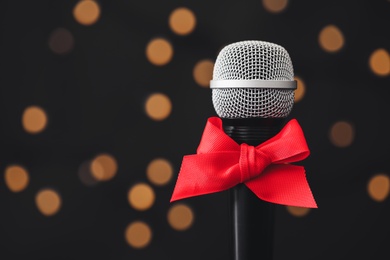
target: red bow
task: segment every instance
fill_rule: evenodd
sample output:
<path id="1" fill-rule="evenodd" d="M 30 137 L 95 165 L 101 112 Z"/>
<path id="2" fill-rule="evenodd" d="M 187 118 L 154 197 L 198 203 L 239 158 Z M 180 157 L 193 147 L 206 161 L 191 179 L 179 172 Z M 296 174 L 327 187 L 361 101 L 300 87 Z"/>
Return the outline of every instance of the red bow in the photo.
<path id="1" fill-rule="evenodd" d="M 170 202 L 190 197 L 223 191 L 233 187 L 242 182 L 261 199 L 273 203 L 294 206 L 313 208 L 318 208 L 306 179 L 304 167 L 300 166 L 287 164 L 305 159 L 310 154 L 301 128 L 295 118 L 288 122 L 278 134 L 256 147 L 248 145 L 244 143 L 240 145 L 223 132 L 221 119 L 217 117 L 210 117 L 207 122 L 201 141 L 197 150 L 197 154 L 184 156 L 172 197 Z"/>

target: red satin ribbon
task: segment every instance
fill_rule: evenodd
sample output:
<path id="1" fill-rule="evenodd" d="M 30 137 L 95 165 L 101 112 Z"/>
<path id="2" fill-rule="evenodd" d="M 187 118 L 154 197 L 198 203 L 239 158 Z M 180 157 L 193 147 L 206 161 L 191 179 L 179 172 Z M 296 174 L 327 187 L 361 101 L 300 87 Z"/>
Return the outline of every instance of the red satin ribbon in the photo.
<path id="1" fill-rule="evenodd" d="M 305 159 L 310 153 L 301 128 L 295 119 L 290 120 L 278 134 L 256 147 L 248 145 L 244 143 L 240 145 L 223 132 L 221 118 L 211 116 L 208 120 L 196 154 L 184 156 L 172 197 L 170 202 L 190 197 L 223 191 L 233 187 L 240 183 L 244 183 L 251 190 L 262 200 L 277 204 L 313 208 L 317 208 L 317 205 L 307 182 L 304 167 L 288 164 Z"/>

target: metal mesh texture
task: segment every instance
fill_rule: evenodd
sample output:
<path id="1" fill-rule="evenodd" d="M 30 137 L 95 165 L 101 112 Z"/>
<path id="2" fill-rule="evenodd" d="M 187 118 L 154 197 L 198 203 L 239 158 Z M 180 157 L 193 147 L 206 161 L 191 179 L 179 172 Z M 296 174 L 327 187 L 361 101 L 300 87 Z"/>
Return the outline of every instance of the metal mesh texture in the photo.
<path id="1" fill-rule="evenodd" d="M 276 44 L 262 41 L 241 41 L 225 46 L 218 55 L 214 67 L 213 76 L 213 80 L 249 80 L 253 79 L 268 80 L 286 80 L 290 81 L 294 80 L 294 75 L 292 63 L 289 55 L 285 49 L 281 46 Z M 294 103 L 294 90 L 290 89 L 254 88 L 220 88 L 216 89 L 212 89 L 212 99 L 215 110 L 219 117 L 224 118 L 286 118 L 291 111 Z"/>

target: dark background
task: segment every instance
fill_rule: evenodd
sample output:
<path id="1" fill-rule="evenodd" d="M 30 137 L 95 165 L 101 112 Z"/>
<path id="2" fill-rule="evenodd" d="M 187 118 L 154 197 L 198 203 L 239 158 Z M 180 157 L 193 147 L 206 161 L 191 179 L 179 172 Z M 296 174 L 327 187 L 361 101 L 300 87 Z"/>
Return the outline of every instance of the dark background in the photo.
<path id="1" fill-rule="evenodd" d="M 192 75 L 194 65 L 201 59 L 214 59 L 225 44 L 243 40 L 263 40 L 280 44 L 288 50 L 293 62 L 295 74 L 304 79 L 306 87 L 305 97 L 295 104 L 290 117 L 298 119 L 305 133 L 311 154 L 304 162 L 308 180 L 319 207 L 302 217 L 295 217 L 279 204 L 276 208 L 275 259 L 388 259 L 390 200 L 374 201 L 367 192 L 367 185 L 371 177 L 378 173 L 390 173 L 388 123 L 390 85 L 389 76 L 378 76 L 370 70 L 368 60 L 373 50 L 390 47 L 390 2 L 385 0 L 365 1 L 290 1 L 282 13 L 268 13 L 260 0 L 226 1 L 143 1 L 123 0 L 97 1 L 101 9 L 100 19 L 91 26 L 80 25 L 71 13 L 78 1 L 34 1 L 0 0 L 0 117 L 0 173 L 10 164 L 22 165 L 29 171 L 30 181 L 26 189 L 17 193 L 10 192 L 4 181 L 0 181 L 0 259 L 171 259 L 228 259 L 227 197 L 225 192 L 183 200 L 193 211 L 196 220 L 188 230 L 178 231 L 171 228 L 165 217 L 171 205 L 169 201 L 183 155 L 195 152 L 207 118 L 215 115 L 211 100 L 211 90 L 197 85 Z M 149 210 L 138 211 L 130 206 L 127 200 L 127 192 L 132 185 L 140 181 L 149 183 L 144 172 L 148 163 L 156 157 L 164 157 L 172 163 L 175 175 L 167 185 L 159 187 L 152 185 L 157 199 Z M 83 162 L 102 152 L 111 154 L 118 162 L 118 172 L 112 180 L 89 187 L 80 181 L 77 171 Z M 169 27 L 168 18 L 172 10 L 182 6 L 192 9 L 197 20 L 196 29 L 187 36 L 176 35 Z M 164 37 L 175 48 L 172 60 L 164 66 L 154 66 L 145 56 L 146 45 L 155 37 Z M 125 227 L 134 220 L 146 221 L 153 231 L 153 238 L 147 247 L 139 249 L 129 246 L 124 238 Z M 144 109 L 146 98 L 155 92 L 165 93 L 172 101 L 172 113 L 163 121 L 150 120 Z M 34 104 L 45 109 L 49 119 L 48 126 L 41 133 L 33 135 L 24 131 L 21 120 L 24 109 Z M 59 213 L 49 217 L 42 215 L 34 202 L 35 194 L 44 187 L 52 187 L 61 194 L 62 205 Z M 343 33 L 346 44 L 333 54 L 325 51 L 318 44 L 318 36 L 322 28 L 330 24 L 336 25 Z M 56 28 L 66 28 L 74 36 L 74 48 L 65 55 L 54 54 L 47 43 L 51 34 Z M 337 121 L 348 121 L 353 125 L 355 133 L 352 144 L 343 148 L 333 145 L 329 138 L 330 127 Z"/>

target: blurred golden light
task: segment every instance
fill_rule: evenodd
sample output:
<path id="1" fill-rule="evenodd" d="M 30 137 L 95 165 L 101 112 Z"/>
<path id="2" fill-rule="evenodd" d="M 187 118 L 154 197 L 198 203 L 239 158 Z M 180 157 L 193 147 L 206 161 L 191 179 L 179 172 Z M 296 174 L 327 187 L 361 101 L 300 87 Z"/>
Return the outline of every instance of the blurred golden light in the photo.
<path id="1" fill-rule="evenodd" d="M 324 50 L 328 52 L 336 52 L 340 50 L 343 47 L 344 43 L 344 38 L 343 34 L 339 28 L 337 26 L 333 25 L 328 25 L 322 29 L 319 35 L 319 41 L 320 47 Z"/>
<path id="2" fill-rule="evenodd" d="M 153 120 L 160 121 L 165 119 L 170 115 L 172 108 L 171 102 L 168 96 L 164 94 L 160 93 L 154 93 L 147 98 L 145 105 L 145 110 L 147 115 Z"/>
<path id="3" fill-rule="evenodd" d="M 330 136 L 330 140 L 335 146 L 342 147 L 346 147 L 350 145 L 353 141 L 355 133 L 353 126 L 348 122 L 343 121 L 339 121 L 334 124 L 331 128 L 329 138 Z"/>
<path id="4" fill-rule="evenodd" d="M 41 107 L 35 106 L 30 106 L 25 109 L 22 116 L 22 124 L 26 132 L 30 133 L 31 134 L 35 134 L 39 133 L 43 131 L 47 125 L 48 120 L 47 117 L 46 113 Z"/>
<path id="5" fill-rule="evenodd" d="M 174 10 L 170 15 L 169 20 L 169 25 L 172 31 L 177 34 L 180 35 L 186 35 L 192 32 L 194 29 L 196 25 L 196 18 L 194 14 L 190 9 L 183 7 L 179 7 Z"/>
<path id="6" fill-rule="evenodd" d="M 269 12 L 274 13 L 278 13 L 283 11 L 287 7 L 288 1 L 289 0 L 263 0 L 262 2 L 265 9 Z"/>
<path id="7" fill-rule="evenodd" d="M 193 223 L 194 219 L 194 215 L 191 208 L 184 204 L 179 203 L 173 206 L 169 209 L 167 217 L 168 221 L 168 222 L 172 228 L 179 231 L 183 231 L 189 228 Z"/>
<path id="8" fill-rule="evenodd" d="M 126 240 L 128 244 L 134 248 L 139 249 L 146 247 L 151 241 L 152 237 L 152 233 L 151 229 L 147 223 L 140 221 L 133 221 L 135 222 L 129 224 L 126 229 L 125 232 L 125 240 Z"/>
<path id="9" fill-rule="evenodd" d="M 212 60 L 208 59 L 204 59 L 196 63 L 193 70 L 193 75 L 195 82 L 199 85 L 203 87 L 209 87 L 213 74 L 214 63 Z"/>
<path id="10" fill-rule="evenodd" d="M 60 195 L 55 191 L 51 189 L 43 189 L 37 193 L 35 200 L 37 207 L 42 214 L 46 216 L 51 216 L 57 213 L 59 210 L 62 204 Z"/>
<path id="11" fill-rule="evenodd" d="M 384 174 L 377 174 L 370 179 L 367 187 L 369 196 L 374 200 L 379 202 L 383 201 L 388 197 L 390 188 L 390 181 L 388 176 Z"/>
<path id="12" fill-rule="evenodd" d="M 173 56 L 174 51 L 172 45 L 165 39 L 161 38 L 158 38 L 151 40 L 148 44 L 146 48 L 146 56 L 149 61 L 150 62 L 155 65 L 160 66 L 164 65 L 170 62 Z"/>
<path id="13" fill-rule="evenodd" d="M 304 81 L 299 77 L 295 76 L 295 80 L 297 81 L 297 89 L 295 90 L 294 97 L 294 102 L 298 102 L 302 100 L 305 94 L 306 87 Z"/>
<path id="14" fill-rule="evenodd" d="M 8 188 L 13 192 L 19 192 L 25 189 L 29 183 L 29 175 L 27 171 L 24 167 L 17 165 L 10 165 L 12 166 L 8 166 L 5 170 L 5 182 Z"/>
<path id="15" fill-rule="evenodd" d="M 310 210 L 310 208 L 298 207 L 291 206 L 287 206 L 286 208 L 288 212 L 292 215 L 296 217 L 302 217 L 308 214 Z"/>
<path id="16" fill-rule="evenodd" d="M 75 6 L 73 10 L 73 14 L 76 21 L 83 25 L 88 26 L 92 25 L 92 24 L 96 23 L 100 16 L 101 11 L 99 6 L 97 2 L 88 0 L 80 0 Z"/>
<path id="17" fill-rule="evenodd" d="M 112 155 L 106 154 L 100 154 L 93 159 L 91 163 L 90 168 L 92 175 L 96 180 L 101 181 L 106 181 L 110 180 L 116 175 L 118 167 L 115 159 Z"/>
<path id="18" fill-rule="evenodd" d="M 62 28 L 58 28 L 52 32 L 49 38 L 49 47 L 54 53 L 59 54 L 66 54 L 70 52 L 73 48 L 74 44 L 74 40 L 73 35 L 66 29 Z"/>
<path id="19" fill-rule="evenodd" d="M 141 211 L 143 211 L 149 209 L 153 204 L 155 200 L 155 194 L 152 188 L 147 184 L 143 183 L 141 183 L 134 185 L 128 192 L 128 201 L 131 206 L 135 209 Z"/>
<path id="20" fill-rule="evenodd" d="M 98 180 L 92 175 L 91 168 L 91 162 L 89 161 L 85 161 L 87 162 L 82 163 L 79 168 L 78 170 L 78 174 L 81 182 L 87 186 L 92 186 L 98 183 Z M 101 170 L 100 168 L 99 170 Z"/>
<path id="21" fill-rule="evenodd" d="M 173 174 L 173 170 L 172 166 L 169 161 L 166 160 L 161 158 L 157 158 L 159 159 L 155 159 L 148 164 L 146 172 L 149 180 L 151 182 L 154 184 L 159 186 L 167 184 L 171 179 Z"/>
<path id="22" fill-rule="evenodd" d="M 376 50 L 370 55 L 369 61 L 369 65 L 371 69 L 376 75 L 381 76 L 385 76 L 390 75 L 390 55 L 385 49 L 381 48 Z"/>

